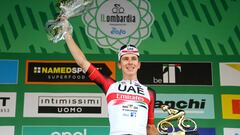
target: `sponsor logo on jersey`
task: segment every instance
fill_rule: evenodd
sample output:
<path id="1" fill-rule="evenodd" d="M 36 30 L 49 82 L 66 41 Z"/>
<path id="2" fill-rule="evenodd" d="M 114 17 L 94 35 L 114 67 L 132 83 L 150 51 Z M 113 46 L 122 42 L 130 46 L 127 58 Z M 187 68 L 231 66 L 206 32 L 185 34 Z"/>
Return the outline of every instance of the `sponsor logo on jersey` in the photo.
<path id="1" fill-rule="evenodd" d="M 122 92 L 124 92 L 136 94 L 145 95 L 144 92 L 144 90 L 140 85 L 135 87 L 130 85 L 131 86 L 126 85 L 122 85 L 121 82 L 118 86 L 118 90 Z"/>
<path id="2" fill-rule="evenodd" d="M 121 101 L 127 100 L 136 101 L 149 103 L 149 100 L 146 98 L 145 97 L 131 94 L 117 93 L 112 93 L 107 96 L 107 101 L 109 102 L 115 99 L 118 99 L 119 101 L 123 100 Z M 118 104 L 121 102 L 117 102 L 114 104 Z"/>
<path id="3" fill-rule="evenodd" d="M 140 82 L 147 85 L 212 85 L 212 67 L 211 63 L 186 63 L 188 62 L 182 63 L 177 63 L 157 62 L 141 62 L 141 67 L 139 71 L 138 72 L 138 76 L 139 82 Z"/>
<path id="4" fill-rule="evenodd" d="M 96 84 L 90 80 L 83 69 L 77 65 L 75 61 L 37 61 L 31 60 L 33 61 L 27 61 L 26 68 L 26 78 L 25 83 L 30 84 L 60 84 L 58 83 L 65 84 Z M 95 67 L 102 73 L 106 76 L 115 79 L 115 62 L 109 62 L 92 62 Z"/>
<path id="5" fill-rule="evenodd" d="M 240 95 L 228 94 L 224 94 L 220 97 L 222 97 L 222 108 L 223 118 L 226 119 L 240 119 Z"/>
<path id="6" fill-rule="evenodd" d="M 19 64 L 18 60 L 0 60 L 0 84 L 17 84 L 18 82 L 18 62 Z"/>
<path id="7" fill-rule="evenodd" d="M 15 117 L 16 99 L 16 93 L 14 92 L 0 92 L 0 117 Z"/>
<path id="8" fill-rule="evenodd" d="M 130 117 L 136 117 L 137 115 L 138 110 L 138 106 L 135 106 L 131 104 L 126 104 L 128 105 L 122 105 L 123 116 Z"/>
<path id="9" fill-rule="evenodd" d="M 234 63 L 220 63 L 220 78 L 221 86 L 240 86 L 240 63 L 238 62 Z"/>
<path id="10" fill-rule="evenodd" d="M 163 112 L 160 108 L 160 106 L 164 104 L 169 106 L 172 108 L 180 109 L 185 111 L 187 115 L 187 117 L 194 118 L 210 119 L 214 119 L 214 104 L 213 95 L 209 94 L 162 94 L 160 93 L 156 95 L 155 110 L 155 117 L 159 118 L 163 118 L 167 116 L 168 115 L 167 112 Z"/>
<path id="11" fill-rule="evenodd" d="M 24 116 L 27 117 L 95 117 L 99 117 L 103 116 L 102 117 L 106 115 L 106 104 L 104 99 L 105 99 L 103 94 L 95 94 L 73 93 L 25 93 L 24 108 Z"/>

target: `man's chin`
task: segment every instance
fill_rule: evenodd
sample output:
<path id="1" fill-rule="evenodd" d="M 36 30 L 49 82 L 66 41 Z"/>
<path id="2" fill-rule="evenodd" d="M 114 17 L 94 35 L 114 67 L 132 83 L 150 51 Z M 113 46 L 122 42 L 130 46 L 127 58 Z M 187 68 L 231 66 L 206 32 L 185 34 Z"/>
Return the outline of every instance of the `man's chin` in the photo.
<path id="1" fill-rule="evenodd" d="M 125 73 L 130 76 L 136 75 L 137 72 L 135 71 L 129 71 Z"/>

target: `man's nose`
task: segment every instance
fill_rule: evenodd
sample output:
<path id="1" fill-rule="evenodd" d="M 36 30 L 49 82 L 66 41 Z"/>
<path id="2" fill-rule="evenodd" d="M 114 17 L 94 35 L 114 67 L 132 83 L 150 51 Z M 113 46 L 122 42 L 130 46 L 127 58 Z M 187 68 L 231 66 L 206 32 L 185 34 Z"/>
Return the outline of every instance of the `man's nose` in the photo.
<path id="1" fill-rule="evenodd" d="M 132 60 L 130 59 L 128 59 L 128 63 L 131 64 L 132 64 Z"/>

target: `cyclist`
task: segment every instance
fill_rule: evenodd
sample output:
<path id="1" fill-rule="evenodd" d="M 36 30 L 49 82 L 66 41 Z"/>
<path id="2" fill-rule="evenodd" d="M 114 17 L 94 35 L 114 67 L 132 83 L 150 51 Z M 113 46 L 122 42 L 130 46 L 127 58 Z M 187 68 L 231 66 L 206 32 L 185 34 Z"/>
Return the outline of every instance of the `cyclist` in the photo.
<path id="1" fill-rule="evenodd" d="M 76 62 L 79 66 L 85 70 L 89 78 L 101 87 L 106 96 L 108 106 L 108 110 L 110 127 L 110 135 L 158 135 L 158 132 L 154 124 L 154 112 L 155 92 L 147 87 L 139 83 L 137 77 L 137 72 L 141 65 L 139 61 L 139 54 L 138 50 L 135 46 L 131 45 L 126 45 L 122 47 L 119 51 L 118 58 L 118 68 L 122 70 L 122 80 L 117 82 L 110 78 L 107 78 L 96 69 L 87 59 L 84 54 L 75 42 L 69 32 L 65 32 L 64 38 L 70 51 Z"/>

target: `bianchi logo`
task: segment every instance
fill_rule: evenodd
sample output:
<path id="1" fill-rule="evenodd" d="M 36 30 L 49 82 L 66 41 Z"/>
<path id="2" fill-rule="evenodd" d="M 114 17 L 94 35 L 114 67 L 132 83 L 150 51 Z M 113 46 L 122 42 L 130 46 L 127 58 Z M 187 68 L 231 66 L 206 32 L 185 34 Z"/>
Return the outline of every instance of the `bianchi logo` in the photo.
<path id="1" fill-rule="evenodd" d="M 128 44 L 139 45 L 143 39 L 145 39 L 149 36 L 151 32 L 150 28 L 153 22 L 154 18 L 153 14 L 151 12 L 151 8 L 149 2 L 146 0 L 107 0 L 109 1 L 103 0 L 95 0 L 92 6 L 82 17 L 83 22 L 86 26 L 86 30 L 87 34 L 90 38 L 94 39 L 99 46 L 103 48 L 110 48 L 116 51 L 123 45 Z"/>

